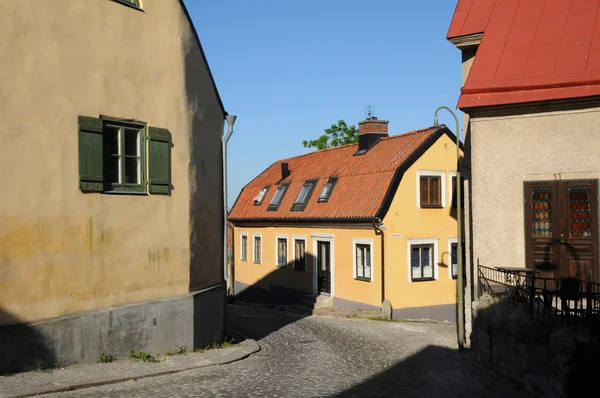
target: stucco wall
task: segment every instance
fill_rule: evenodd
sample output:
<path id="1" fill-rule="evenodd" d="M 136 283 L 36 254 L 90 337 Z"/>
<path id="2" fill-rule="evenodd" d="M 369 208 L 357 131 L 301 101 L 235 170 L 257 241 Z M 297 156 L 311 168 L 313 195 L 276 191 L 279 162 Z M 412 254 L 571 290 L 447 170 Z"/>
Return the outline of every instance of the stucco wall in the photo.
<path id="1" fill-rule="evenodd" d="M 13 315 L 0 318 L 0 323 L 37 320 L 77 312 L 183 294 L 196 287 L 222 281 L 222 187 L 220 139 L 223 130 L 223 115 L 201 54 L 178 0 L 144 1 L 144 13 L 110 0 L 1 0 L 0 5 L 0 140 L 0 184 L 6 189 L 0 197 L 0 311 Z M 79 191 L 77 115 L 96 116 L 100 114 L 142 120 L 153 126 L 168 128 L 172 134 L 172 196 L 148 196 L 84 194 Z"/>
<path id="2" fill-rule="evenodd" d="M 482 265 L 525 267 L 525 249 L 523 191 L 523 183 L 527 181 L 563 179 L 589 179 L 600 178 L 600 165 L 596 157 L 600 150 L 600 138 L 597 134 L 600 124 L 600 107 L 588 110 L 488 118 L 471 118 L 472 160 L 472 215 L 473 253 L 475 261 L 478 257 Z"/>
<path id="3" fill-rule="evenodd" d="M 381 254 L 380 237 L 376 236 L 373 228 L 361 229 L 357 228 L 279 227 L 257 227 L 249 228 L 242 226 L 235 226 L 235 275 L 236 281 L 248 285 L 268 289 L 272 286 L 278 286 L 312 295 L 316 283 L 314 276 L 316 242 L 320 239 L 330 239 L 332 243 L 332 296 L 343 299 L 377 306 L 381 304 L 380 296 L 381 286 L 381 275 L 379 270 Z M 362 239 L 373 239 L 372 250 L 373 255 L 372 270 L 373 274 L 370 282 L 354 279 L 354 251 L 353 242 L 355 238 Z M 306 236 L 306 271 L 293 271 L 294 249 L 293 236 Z M 288 236 L 288 266 L 284 268 L 278 267 L 276 261 L 276 242 L 277 236 Z M 262 260 L 260 265 L 253 262 L 253 236 L 256 232 L 262 235 Z M 248 233 L 248 257 L 246 261 L 241 260 L 241 235 Z"/>
<path id="4" fill-rule="evenodd" d="M 449 239 L 457 239 L 457 230 L 456 209 L 451 209 L 451 176 L 455 174 L 457 161 L 456 145 L 448 136 L 444 135 L 406 171 L 388 212 L 383 221 L 386 226 L 386 255 L 385 264 L 386 297 L 396 309 L 444 305 L 456 303 L 457 281 L 451 278 L 450 265 Z M 437 243 L 436 268 L 435 273 L 436 281 L 410 282 L 410 268 L 408 246 L 410 239 L 434 239 Z M 445 203 L 444 208 L 421 208 L 417 205 L 418 171 L 428 171 L 443 172 Z"/>

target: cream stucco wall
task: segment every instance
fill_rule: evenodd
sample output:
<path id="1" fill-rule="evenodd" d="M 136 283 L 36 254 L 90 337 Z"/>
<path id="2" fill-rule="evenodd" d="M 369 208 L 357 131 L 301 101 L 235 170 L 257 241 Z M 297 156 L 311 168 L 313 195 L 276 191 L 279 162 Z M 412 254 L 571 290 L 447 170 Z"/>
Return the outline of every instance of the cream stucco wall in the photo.
<path id="1" fill-rule="evenodd" d="M 144 13 L 111 0 L 0 0 L 0 140 L 0 184 L 5 188 L 0 200 L 0 324 L 37 320 L 55 316 L 182 294 L 222 281 L 222 185 L 220 141 L 224 116 L 195 38 L 178 0 L 145 0 Z M 78 187 L 78 115 L 96 116 L 101 114 L 141 120 L 153 126 L 168 128 L 172 134 L 172 196 L 150 196 L 83 194 Z"/>
<path id="2" fill-rule="evenodd" d="M 383 221 L 386 226 L 386 254 L 385 265 L 386 297 L 392 304 L 394 308 L 407 308 L 456 304 L 456 280 L 452 279 L 450 273 L 450 263 L 449 240 L 457 238 L 457 229 L 456 210 L 451 208 L 451 176 L 455 175 L 457 161 L 456 145 L 447 135 L 443 135 L 405 173 L 387 214 Z M 410 241 L 416 239 L 431 239 L 437 242 L 435 281 L 410 282 L 410 268 L 408 246 Z M 445 203 L 443 208 L 420 208 L 417 204 L 417 194 L 419 185 L 418 173 L 429 171 L 443 173 Z"/>
<path id="3" fill-rule="evenodd" d="M 529 266 L 525 261 L 525 245 L 523 193 L 525 181 L 568 179 L 600 179 L 600 165 L 596 157 L 600 150 L 600 138 L 597 133 L 600 128 L 600 107 L 588 110 L 533 114 L 529 115 L 485 118 L 471 118 L 472 162 L 472 213 L 473 259 L 486 266 Z"/>

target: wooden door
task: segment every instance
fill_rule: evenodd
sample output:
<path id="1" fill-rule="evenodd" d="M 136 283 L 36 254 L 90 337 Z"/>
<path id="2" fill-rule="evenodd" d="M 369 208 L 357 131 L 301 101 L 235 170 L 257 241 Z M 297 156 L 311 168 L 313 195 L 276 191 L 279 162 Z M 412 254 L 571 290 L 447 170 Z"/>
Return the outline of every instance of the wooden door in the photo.
<path id="1" fill-rule="evenodd" d="M 318 241 L 317 244 L 317 260 L 318 274 L 317 272 L 318 280 L 318 293 L 331 293 L 331 273 L 330 242 L 322 242 Z"/>
<path id="2" fill-rule="evenodd" d="M 576 276 L 587 280 L 588 276 L 597 281 L 599 275 L 597 235 L 598 230 L 597 209 L 597 180 L 573 180 L 562 181 L 533 182 L 525 184 L 525 201 L 526 261 L 528 266 L 543 272 L 540 276 L 558 278 L 565 276 Z"/>

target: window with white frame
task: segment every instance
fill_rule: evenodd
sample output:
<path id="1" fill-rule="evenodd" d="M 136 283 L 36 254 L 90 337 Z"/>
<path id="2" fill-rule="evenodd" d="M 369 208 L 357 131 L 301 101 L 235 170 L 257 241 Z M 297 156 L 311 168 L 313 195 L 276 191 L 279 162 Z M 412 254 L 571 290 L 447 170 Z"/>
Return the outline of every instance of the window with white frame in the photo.
<path id="1" fill-rule="evenodd" d="M 288 241 L 287 237 L 277 237 L 277 265 L 280 267 L 286 267 L 287 265 Z"/>
<path id="2" fill-rule="evenodd" d="M 450 241 L 450 251 L 451 273 L 451 279 L 457 279 L 458 261 L 458 243 L 456 239 Z M 465 275 L 465 246 L 464 241 L 461 246 L 463 266 L 463 275 Z"/>
<path id="3" fill-rule="evenodd" d="M 410 281 L 427 281 L 436 279 L 436 243 L 433 241 L 422 240 L 424 241 L 414 240 L 416 241 L 409 241 L 409 253 L 410 275 Z"/>
<path id="4" fill-rule="evenodd" d="M 261 262 L 262 256 L 262 239 L 261 235 L 254 235 L 254 253 L 253 251 L 254 257 L 254 262 L 258 264 L 262 263 Z"/>
<path id="5" fill-rule="evenodd" d="M 445 207 L 445 172 L 435 171 L 417 171 L 417 206 L 421 208 L 441 208 Z"/>
<path id="6" fill-rule="evenodd" d="M 241 254 L 241 260 L 243 261 L 247 261 L 248 255 L 248 235 L 244 233 L 241 236 L 240 242 L 241 242 L 240 248 Z"/>
<path id="7" fill-rule="evenodd" d="M 373 276 L 372 267 L 372 249 L 373 239 L 365 239 L 357 238 L 353 239 L 354 255 L 354 278 L 358 280 L 371 281 Z"/>

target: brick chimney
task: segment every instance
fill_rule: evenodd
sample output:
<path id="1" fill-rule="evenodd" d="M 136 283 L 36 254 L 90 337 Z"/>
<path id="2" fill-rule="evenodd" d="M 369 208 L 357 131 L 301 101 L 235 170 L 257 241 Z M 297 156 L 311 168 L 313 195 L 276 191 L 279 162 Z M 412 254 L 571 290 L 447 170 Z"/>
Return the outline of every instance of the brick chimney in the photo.
<path id="1" fill-rule="evenodd" d="M 357 153 L 354 155 L 362 155 L 376 145 L 381 138 L 388 137 L 388 125 L 389 121 L 385 120 L 379 120 L 375 117 L 370 117 L 365 120 L 358 122 L 359 128 L 359 145 Z"/>

